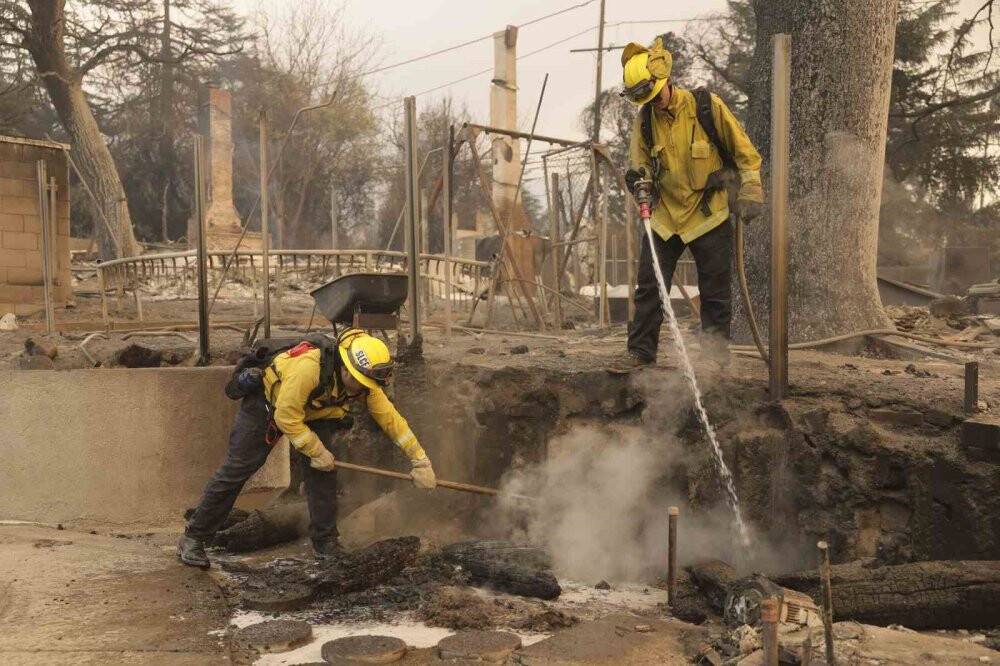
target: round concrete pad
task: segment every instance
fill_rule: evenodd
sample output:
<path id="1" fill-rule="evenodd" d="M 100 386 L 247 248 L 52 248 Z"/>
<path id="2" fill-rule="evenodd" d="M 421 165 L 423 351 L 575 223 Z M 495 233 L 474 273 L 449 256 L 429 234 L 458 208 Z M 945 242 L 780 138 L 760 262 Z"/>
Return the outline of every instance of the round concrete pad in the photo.
<path id="1" fill-rule="evenodd" d="M 283 652 L 291 650 L 307 643 L 311 640 L 312 634 L 311 626 L 307 622 L 291 620 L 270 620 L 245 627 L 237 631 L 233 638 L 234 644 L 242 648 L 250 648 L 264 653 Z"/>
<path id="2" fill-rule="evenodd" d="M 322 647 L 322 656 L 327 662 L 335 664 L 365 663 L 370 664 L 379 664 L 392 663 L 400 660 L 407 652 L 407 643 L 395 637 L 370 635 L 344 637 L 325 643 Z"/>
<path id="3" fill-rule="evenodd" d="M 308 586 L 292 583 L 288 583 L 277 587 L 271 587 L 263 589 L 251 589 L 242 591 L 241 598 L 243 607 L 253 610 L 270 611 L 282 611 L 297 610 L 303 608 L 312 600 L 313 590 Z"/>
<path id="4" fill-rule="evenodd" d="M 438 644 L 439 655 L 442 660 L 457 659 L 469 659 L 496 662 L 502 662 L 512 653 L 521 647 L 521 639 L 516 635 L 510 632 L 469 630 L 459 632 L 443 639 Z"/>

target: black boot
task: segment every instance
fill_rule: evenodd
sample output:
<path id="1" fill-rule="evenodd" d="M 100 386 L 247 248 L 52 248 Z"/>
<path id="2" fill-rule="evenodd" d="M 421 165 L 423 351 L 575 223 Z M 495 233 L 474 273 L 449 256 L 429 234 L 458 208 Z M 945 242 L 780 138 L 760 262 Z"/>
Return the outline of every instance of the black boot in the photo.
<path id="1" fill-rule="evenodd" d="M 177 546 L 177 556 L 185 565 L 207 569 L 210 567 L 210 562 L 206 553 L 204 543 L 201 541 L 185 534 L 180 539 Z"/>
<path id="2" fill-rule="evenodd" d="M 324 560 L 338 555 L 344 551 L 336 537 L 332 537 L 321 541 L 313 541 L 313 546 L 317 559 Z"/>

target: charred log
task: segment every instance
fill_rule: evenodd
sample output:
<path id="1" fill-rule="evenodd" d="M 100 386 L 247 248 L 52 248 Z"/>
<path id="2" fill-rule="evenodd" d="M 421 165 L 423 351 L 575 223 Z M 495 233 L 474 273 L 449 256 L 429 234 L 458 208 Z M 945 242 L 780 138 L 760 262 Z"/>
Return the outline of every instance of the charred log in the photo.
<path id="1" fill-rule="evenodd" d="M 1000 561 L 930 561 L 871 568 L 855 563 L 832 566 L 833 613 L 836 620 L 850 620 L 877 625 L 899 624 L 913 629 L 932 628 L 977 628 L 1000 625 Z M 774 578 L 781 585 L 820 598 L 820 583 L 817 571 L 808 571 Z"/>
<path id="2" fill-rule="evenodd" d="M 415 536 L 407 536 L 380 541 L 353 553 L 346 553 L 325 562 L 315 579 L 316 592 L 317 596 L 342 594 L 360 591 L 386 582 L 396 577 L 415 560 L 420 546 L 420 539 Z"/>
<path id="3" fill-rule="evenodd" d="M 463 568 L 474 584 L 483 585 L 502 592 L 548 600 L 559 598 L 562 590 L 553 574 L 547 570 L 548 558 L 544 552 L 534 547 L 518 545 L 500 541 L 483 541 L 454 544 L 443 549 L 442 553 L 446 560 Z"/>
<path id="4" fill-rule="evenodd" d="M 308 523 L 308 510 L 304 501 L 300 503 L 276 505 L 263 510 L 252 511 L 246 519 L 232 525 L 216 534 L 213 545 L 220 546 L 233 553 L 254 551 L 292 541 L 306 534 Z"/>
<path id="5" fill-rule="evenodd" d="M 724 611 L 726 600 L 731 588 L 740 578 L 735 569 L 728 564 L 720 560 L 707 560 L 688 566 L 686 569 L 697 587 L 705 596 L 713 610 L 720 614 Z"/>

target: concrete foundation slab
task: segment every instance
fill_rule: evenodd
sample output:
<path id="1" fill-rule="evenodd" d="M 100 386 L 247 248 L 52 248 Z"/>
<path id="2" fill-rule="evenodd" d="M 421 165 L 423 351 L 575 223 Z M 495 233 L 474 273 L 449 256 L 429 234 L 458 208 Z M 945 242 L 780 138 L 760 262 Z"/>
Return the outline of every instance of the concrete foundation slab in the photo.
<path id="1" fill-rule="evenodd" d="M 0 663 L 7 665 L 68 664 L 123 664 L 204 665 L 229 663 L 224 643 L 215 635 L 228 624 L 229 610 L 219 590 L 204 572 L 179 565 L 170 549 L 146 539 L 131 539 L 24 525 L 0 525 L 0 649 Z"/>
<path id="2" fill-rule="evenodd" d="M 629 666 L 644 666 L 648 664 L 673 665 L 689 664 L 707 633 L 704 629 L 674 620 L 658 620 L 626 614 L 613 614 L 594 621 L 585 622 L 517 652 L 521 664 L 528 666 L 543 665 L 547 666 L 575 664 Z M 636 631 L 638 625 L 649 625 L 649 630 Z"/>
<path id="3" fill-rule="evenodd" d="M 208 478 L 225 457 L 229 429 L 239 403 L 227 400 L 222 389 L 232 369 L 225 367 L 200 368 L 106 369 L 56 371 L 0 372 L 0 439 L 4 444 L 4 464 L 0 466 L 0 518 L 50 523 L 151 526 L 180 523 L 184 510 L 196 503 Z M 284 488 L 289 482 L 287 445 L 272 452 L 265 466 L 249 481 L 245 489 Z"/>

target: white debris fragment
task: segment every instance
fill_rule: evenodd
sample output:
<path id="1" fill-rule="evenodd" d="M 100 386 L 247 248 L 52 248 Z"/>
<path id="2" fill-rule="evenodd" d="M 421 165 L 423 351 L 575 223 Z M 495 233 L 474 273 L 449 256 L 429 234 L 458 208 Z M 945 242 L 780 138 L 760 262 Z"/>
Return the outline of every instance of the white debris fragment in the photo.
<path id="1" fill-rule="evenodd" d="M 16 315 L 13 313 L 6 313 L 0 317 L 0 331 L 14 331 L 18 330 Z"/>

